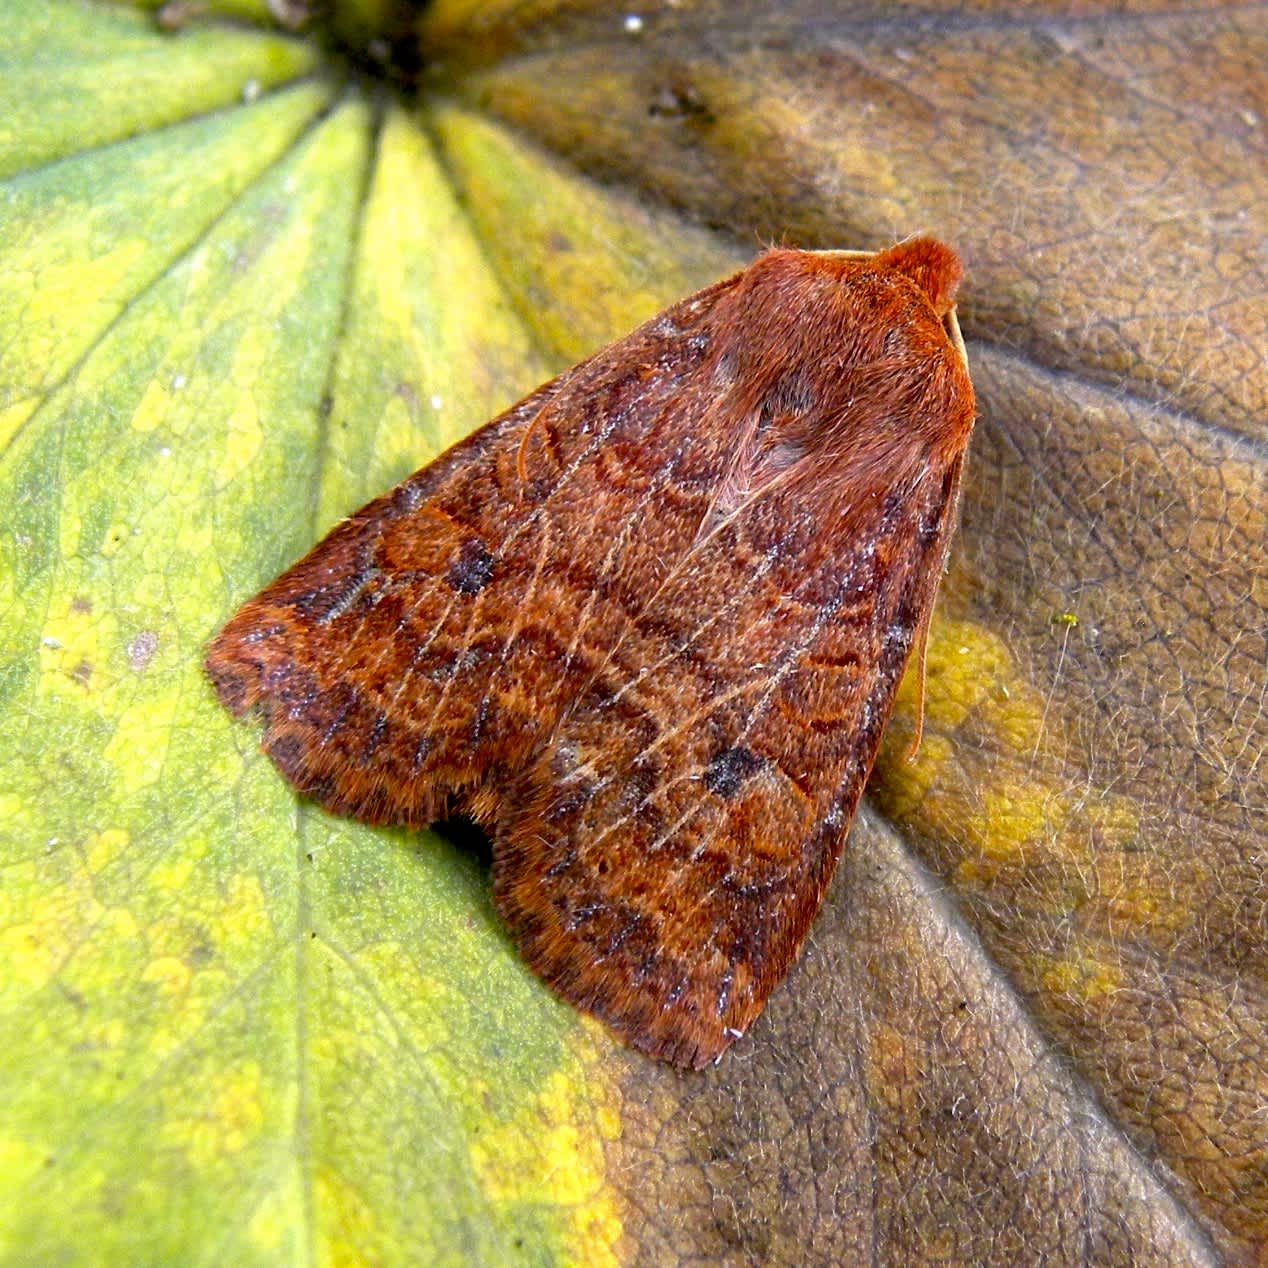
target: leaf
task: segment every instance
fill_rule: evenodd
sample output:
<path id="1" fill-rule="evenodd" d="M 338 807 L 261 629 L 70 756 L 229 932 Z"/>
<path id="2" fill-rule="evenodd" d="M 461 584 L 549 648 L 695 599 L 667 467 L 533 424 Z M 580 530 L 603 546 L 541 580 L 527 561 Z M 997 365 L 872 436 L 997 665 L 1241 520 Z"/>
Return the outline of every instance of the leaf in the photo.
<path id="1" fill-rule="evenodd" d="M 1268 1252 L 1265 790 L 1268 491 L 1264 452 L 1264 168 L 1255 150 L 1266 36 L 1258 13 L 858 13 L 820 4 L 433 4 L 424 19 L 422 97 L 407 110 L 346 76 L 324 43 L 196 14 L 175 33 L 125 5 L 11 4 L 0 61 L 0 708 L 0 944 L 7 970 L 0 982 L 0 1248 L 15 1261 L 798 1262 L 1251 1262 Z M 980 405 L 959 537 L 935 622 L 921 754 L 900 761 L 912 714 L 903 710 L 809 948 L 748 1039 L 705 1075 L 683 1077 L 626 1052 L 550 997 L 521 965 L 493 916 L 478 847 L 330 820 L 291 795 L 244 728 L 217 709 L 198 667 L 204 642 L 230 611 L 344 515 L 567 363 L 744 259 L 764 239 L 871 248 L 918 229 L 938 231 L 969 256 L 964 322 Z M 332 15 L 345 36 L 399 17 L 367 3 Z"/>
<path id="2" fill-rule="evenodd" d="M 252 97 L 313 70 L 317 63 L 314 48 L 294 40 L 226 28 L 191 30 L 178 39 L 158 40 L 151 18 L 120 6 L 82 4 L 67 0 L 9 0 L 4 44 L 0 49 L 0 177 Z"/>

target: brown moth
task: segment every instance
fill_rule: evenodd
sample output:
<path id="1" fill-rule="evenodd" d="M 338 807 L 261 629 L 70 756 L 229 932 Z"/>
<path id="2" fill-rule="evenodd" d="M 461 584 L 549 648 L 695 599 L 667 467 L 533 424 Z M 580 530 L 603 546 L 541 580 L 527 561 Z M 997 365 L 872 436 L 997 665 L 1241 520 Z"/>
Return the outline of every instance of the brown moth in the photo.
<path id="1" fill-rule="evenodd" d="M 549 383 L 350 518 L 236 614 L 211 644 L 206 666 L 222 702 L 236 714 L 254 706 L 264 721 L 263 747 L 296 787 L 328 809 L 375 823 L 422 825 L 457 814 L 472 816 L 492 836 L 494 901 L 528 963 L 559 995 L 600 1018 L 639 1050 L 693 1068 L 717 1058 L 754 1020 L 798 953 L 839 856 L 910 651 L 923 643 L 950 538 L 975 403 L 952 305 L 961 265 L 948 246 L 916 238 L 878 254 L 771 250 L 742 272 L 692 295 Z"/>

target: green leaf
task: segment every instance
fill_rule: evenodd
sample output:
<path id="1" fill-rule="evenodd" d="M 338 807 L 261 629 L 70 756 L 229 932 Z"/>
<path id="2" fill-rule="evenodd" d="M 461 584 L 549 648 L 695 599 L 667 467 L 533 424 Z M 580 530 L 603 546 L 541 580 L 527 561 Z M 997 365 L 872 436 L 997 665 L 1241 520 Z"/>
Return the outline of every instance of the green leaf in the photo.
<path id="1" fill-rule="evenodd" d="M 0 213 L 0 240 L 6 244 L 0 263 L 0 310 L 6 314 L 5 341 L 0 347 L 0 444 L 4 443 L 126 311 L 129 305 L 191 249 L 249 184 L 278 159 L 330 100 L 324 89 L 303 87 L 289 90 L 258 105 L 178 125 L 10 178 Z"/>
<path id="2" fill-rule="evenodd" d="M 0 46 L 0 176 L 231 104 L 315 69 L 319 62 L 314 46 L 293 39 L 230 28 L 194 28 L 174 38 L 162 34 L 150 16 L 118 7 L 61 0 L 7 0 L 4 39 Z"/>
<path id="3" fill-rule="evenodd" d="M 473 858 L 442 841 L 377 833 L 303 808 L 213 700 L 200 670 L 200 648 L 221 618 L 336 517 L 507 402 L 542 374 L 415 125 L 393 111 L 372 148 L 372 113 L 353 103 L 316 122 L 320 98 L 307 88 L 15 180 L 10 280 L 19 334 L 12 364 L 36 380 L 18 391 L 3 469 L 5 770 L 3 939 L 4 1083 L 15 1091 L 5 1118 L 5 1245 L 42 1258 L 78 1257 L 88 1245 L 108 1260 L 383 1254 L 434 1263 L 468 1252 L 494 1263 L 519 1246 L 563 1246 L 595 1214 L 600 1137 L 577 1149 L 578 1122 L 598 1112 L 576 1101 L 576 1073 L 590 1043 L 510 952 Z M 171 216 L 138 222 L 133 186 L 142 181 Z M 567 1208 L 541 1186 L 541 1164 L 574 1178 Z M 42 331 L 34 312 L 52 276 L 63 301 Z M 88 188 L 111 196 L 87 207 Z M 59 1078 L 42 1077 L 53 1052 Z"/>

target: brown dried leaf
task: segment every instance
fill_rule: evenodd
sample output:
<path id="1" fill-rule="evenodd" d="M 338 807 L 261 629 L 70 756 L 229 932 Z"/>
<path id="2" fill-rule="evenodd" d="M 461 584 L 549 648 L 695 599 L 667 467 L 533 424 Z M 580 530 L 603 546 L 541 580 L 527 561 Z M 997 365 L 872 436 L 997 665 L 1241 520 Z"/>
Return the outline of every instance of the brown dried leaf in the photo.
<path id="1" fill-rule="evenodd" d="M 962 312 L 980 403 L 962 530 L 935 629 L 924 749 L 914 765 L 883 761 L 873 794 L 906 838 L 857 830 L 809 952 L 748 1042 L 701 1084 L 634 1062 L 615 1168 L 656 1177 L 630 1201 L 659 1215 L 627 1231 L 647 1261 L 703 1256 L 773 1261 L 1200 1261 L 1268 1256 L 1268 899 L 1265 784 L 1268 570 L 1268 476 L 1265 469 L 1265 169 L 1255 135 L 1265 112 L 1265 25 L 1256 11 L 1046 14 L 854 13 L 841 6 L 664 2 L 629 15 L 602 4 L 438 6 L 425 29 L 446 89 L 525 130 L 603 179 L 630 182 L 736 236 L 867 247 L 926 229 L 962 247 L 971 270 Z"/>

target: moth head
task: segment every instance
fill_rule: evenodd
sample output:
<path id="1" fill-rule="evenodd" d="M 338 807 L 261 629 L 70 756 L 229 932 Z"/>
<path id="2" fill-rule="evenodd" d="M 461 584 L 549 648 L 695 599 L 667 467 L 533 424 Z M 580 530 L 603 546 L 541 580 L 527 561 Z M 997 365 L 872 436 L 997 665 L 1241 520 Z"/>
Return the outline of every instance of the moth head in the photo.
<path id="1" fill-rule="evenodd" d="M 831 474 L 824 469 L 845 462 L 875 467 L 917 461 L 925 445 L 962 444 L 973 419 L 972 395 L 959 346 L 947 321 L 961 273 L 959 259 L 948 246 L 927 238 L 915 238 L 875 255 L 847 252 L 770 251 L 756 262 L 715 316 L 715 375 L 726 415 L 746 420 L 737 442 L 735 481 L 750 491 L 798 467 L 808 479 Z"/>

